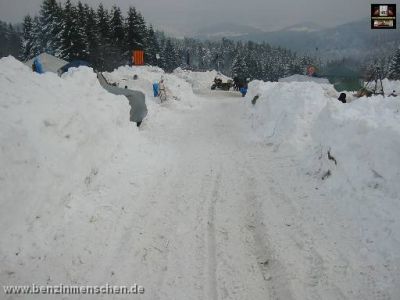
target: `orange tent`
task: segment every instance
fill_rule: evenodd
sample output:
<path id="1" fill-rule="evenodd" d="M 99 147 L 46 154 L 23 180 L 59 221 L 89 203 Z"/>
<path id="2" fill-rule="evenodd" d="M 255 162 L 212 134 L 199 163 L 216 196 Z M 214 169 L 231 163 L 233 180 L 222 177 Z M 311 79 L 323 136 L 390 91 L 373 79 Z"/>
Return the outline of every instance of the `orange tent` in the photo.
<path id="1" fill-rule="evenodd" d="M 132 64 L 135 65 L 144 65 L 144 51 L 142 50 L 134 50 L 132 54 Z"/>

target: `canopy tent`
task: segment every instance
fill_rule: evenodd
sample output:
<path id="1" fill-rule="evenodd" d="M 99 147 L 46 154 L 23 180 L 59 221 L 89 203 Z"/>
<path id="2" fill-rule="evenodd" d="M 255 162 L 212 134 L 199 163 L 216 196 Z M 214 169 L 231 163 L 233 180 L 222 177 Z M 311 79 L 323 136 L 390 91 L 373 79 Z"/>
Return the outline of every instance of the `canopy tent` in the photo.
<path id="1" fill-rule="evenodd" d="M 69 63 L 66 61 L 46 53 L 43 53 L 25 62 L 25 65 L 29 66 L 31 68 L 33 63 L 36 58 L 38 58 L 43 68 L 44 73 L 45 72 L 49 72 L 58 73 L 58 70 L 62 67 Z"/>

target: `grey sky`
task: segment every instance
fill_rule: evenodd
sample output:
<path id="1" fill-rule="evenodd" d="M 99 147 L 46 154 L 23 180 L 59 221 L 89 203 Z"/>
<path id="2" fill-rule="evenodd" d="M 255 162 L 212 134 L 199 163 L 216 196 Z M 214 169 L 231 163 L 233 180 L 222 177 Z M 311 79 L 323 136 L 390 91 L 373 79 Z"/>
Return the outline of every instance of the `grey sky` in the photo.
<path id="1" fill-rule="evenodd" d="M 360 19 L 369 15 L 371 3 L 378 3 L 389 2 L 399 4 L 399 0 L 393 1 L 338 0 L 218 0 L 97 0 L 81 0 L 96 7 L 101 1 L 107 8 L 115 4 L 125 11 L 131 4 L 142 12 L 146 20 L 156 25 L 157 28 L 182 35 L 213 24 L 228 22 L 254 26 L 267 31 L 278 29 L 304 22 L 314 22 L 328 27 Z M 21 21 L 24 15 L 37 13 L 42 0 L 0 0 L 0 20 L 11 22 Z"/>

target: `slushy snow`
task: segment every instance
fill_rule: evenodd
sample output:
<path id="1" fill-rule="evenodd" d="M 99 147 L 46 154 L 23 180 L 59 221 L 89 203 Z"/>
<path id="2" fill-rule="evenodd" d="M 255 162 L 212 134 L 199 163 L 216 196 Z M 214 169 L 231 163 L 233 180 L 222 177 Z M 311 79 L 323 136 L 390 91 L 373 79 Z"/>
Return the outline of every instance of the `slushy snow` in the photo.
<path id="1" fill-rule="evenodd" d="M 167 74 L 155 67 L 122 67 L 104 75 L 109 82 L 145 92 L 149 113 L 140 129 L 129 121 L 129 104 L 127 98 L 110 94 L 100 86 L 93 71 L 86 67 L 74 68 L 60 78 L 50 73 L 38 75 L 12 57 L 0 59 L 0 229 L 0 285 L 105 285 L 143 285 L 145 295 L 81 295 L 84 299 L 270 299 L 400 299 L 400 263 L 400 158 L 400 101 L 396 98 L 371 97 L 358 99 L 349 104 L 343 104 L 336 100 L 338 94 L 330 84 L 314 82 L 251 82 L 247 96 L 242 98 L 234 93 L 212 93 L 208 90 L 217 72 L 193 72 L 180 70 Z M 162 75 L 168 89 L 168 101 L 161 104 L 152 94 L 152 86 Z M 10 296 L 3 293 L 1 299 L 44 299 L 41 295 Z M 75 299 L 80 296 L 64 295 L 55 299 Z M 398 83 L 387 81 L 391 89 L 397 89 Z M 250 103 L 258 95 L 256 104 Z"/>

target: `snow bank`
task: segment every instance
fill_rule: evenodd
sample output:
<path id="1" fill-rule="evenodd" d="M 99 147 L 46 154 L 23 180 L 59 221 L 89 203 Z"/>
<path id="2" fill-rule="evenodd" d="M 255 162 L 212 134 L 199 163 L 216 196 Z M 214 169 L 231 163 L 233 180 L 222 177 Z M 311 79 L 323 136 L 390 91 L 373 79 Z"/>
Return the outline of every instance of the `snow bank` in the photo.
<path id="1" fill-rule="evenodd" d="M 400 93 L 400 81 L 398 80 L 390 80 L 386 78 L 382 80 L 382 82 L 383 86 L 385 95 L 388 95 L 392 93 L 394 89 L 394 92 L 395 90 L 398 96 Z"/>
<path id="2" fill-rule="evenodd" d="M 61 78 L 51 73 L 35 74 L 26 66 L 11 57 L 0 60 L 0 203 L 0 258 L 2 265 L 0 272 L 0 281 L 4 284 L 32 284 L 32 274 L 36 274 L 35 282 L 50 283 L 85 281 L 84 274 L 75 263 L 80 259 L 85 260 L 87 267 L 95 263 L 99 238 L 108 232 L 107 224 L 115 224 L 115 217 L 109 212 L 96 216 L 99 210 L 109 207 L 113 211 L 110 201 L 117 207 L 121 206 L 120 195 L 124 191 L 119 184 L 116 165 L 124 165 L 128 153 L 136 150 L 141 139 L 137 127 L 129 121 L 129 104 L 126 98 L 108 93 L 100 85 L 92 69 L 85 67 L 72 69 Z M 90 224 L 91 217 L 103 221 L 101 229 Z M 93 257 L 83 249 L 91 249 Z M 110 185 L 105 188 L 105 181 Z"/>
<path id="3" fill-rule="evenodd" d="M 294 75 L 279 79 L 279 82 L 313 82 L 323 84 L 329 84 L 329 80 L 325 78 L 321 78 L 308 76 L 296 74 Z"/>
<path id="4" fill-rule="evenodd" d="M 315 166 L 312 169 L 317 171 L 318 176 L 323 176 L 330 172 L 335 178 L 334 188 L 339 189 L 350 181 L 353 186 L 367 192 L 373 193 L 373 190 L 379 190 L 391 198 L 400 199 L 400 187 L 398 183 L 400 179 L 400 158 L 398 154 L 400 147 L 400 100 L 388 100 L 381 97 L 373 97 L 371 98 L 364 98 L 347 105 L 342 105 L 337 102 L 328 102 L 317 118 L 311 132 L 314 144 L 319 146 L 323 155 L 322 159 L 315 160 L 319 165 L 321 160 L 323 165 Z M 329 150 L 331 158 L 329 161 L 328 152 Z"/>
<path id="5" fill-rule="evenodd" d="M 184 104 L 188 104 L 188 103 L 193 95 L 192 87 L 184 80 L 172 74 L 165 73 L 161 68 L 150 66 L 122 66 L 110 73 L 107 72 L 103 73 L 106 79 L 111 83 L 115 83 L 121 87 L 128 86 L 128 88 L 135 90 L 140 90 L 146 94 L 146 99 L 158 102 L 159 98 L 154 98 L 153 93 L 153 89 L 152 87 L 154 82 L 159 82 L 161 78 L 164 78 L 168 99 L 173 100 L 183 100 Z M 136 80 L 133 79 L 134 75 L 138 77 Z"/>
<path id="6" fill-rule="evenodd" d="M 297 155 L 303 156 L 302 160 L 306 174 L 311 174 L 322 180 L 326 179 L 332 189 L 339 190 L 345 193 L 343 186 L 351 182 L 353 188 L 360 190 L 379 190 L 387 196 L 393 198 L 400 198 L 400 186 L 395 182 L 400 182 L 400 158 L 398 154 L 400 147 L 400 99 L 379 97 L 361 98 L 349 104 L 343 104 L 336 99 L 337 94 L 331 85 L 311 82 L 273 83 L 267 83 L 256 81 L 250 84 L 249 100 L 258 95 L 260 96 L 255 105 L 247 103 L 250 121 L 257 139 L 274 146 L 277 152 L 281 147 L 285 147 Z"/>
<path id="7" fill-rule="evenodd" d="M 189 83 L 190 83 L 194 91 L 199 91 L 210 90 L 210 88 L 214 80 L 217 76 L 220 78 L 225 82 L 230 79 L 230 78 L 214 70 L 213 71 L 199 72 L 194 72 L 178 68 L 174 71 L 174 75 L 178 77 L 183 79 Z"/>
<path id="8" fill-rule="evenodd" d="M 287 83 L 254 81 L 249 84 L 249 92 L 247 98 L 253 99 L 256 95 L 260 97 L 254 106 L 249 101 L 247 104 L 251 113 L 251 123 L 257 137 L 277 145 L 288 142 L 295 147 L 301 149 L 310 142 L 311 136 L 309 134 L 315 121 L 319 114 L 326 104 L 322 99 L 327 99 L 332 96 L 335 97 L 337 93 L 331 85 L 323 85 L 312 82 L 298 83 L 300 82 Z"/>

